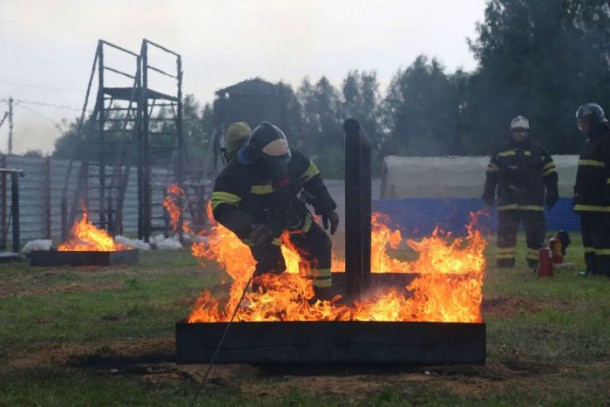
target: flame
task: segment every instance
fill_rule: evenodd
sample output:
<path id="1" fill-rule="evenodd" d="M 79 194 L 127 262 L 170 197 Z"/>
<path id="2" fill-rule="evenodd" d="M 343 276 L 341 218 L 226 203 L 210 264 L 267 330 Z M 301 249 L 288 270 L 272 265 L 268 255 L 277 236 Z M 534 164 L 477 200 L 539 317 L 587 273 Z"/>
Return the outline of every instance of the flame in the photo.
<path id="1" fill-rule="evenodd" d="M 299 268 L 302 264 L 297 250 L 289 242 L 289 234 L 282 235 L 283 250 L 288 272 L 278 275 L 265 275 L 258 278 L 258 285 L 266 288 L 247 292 L 235 319 L 239 321 L 348 321 L 352 320 L 371 321 L 482 322 L 480 309 L 485 262 L 484 251 L 486 244 L 480 233 L 469 226 L 467 237 L 452 239 L 450 235 L 437 230 L 430 236 L 419 241 L 403 240 L 398 231 L 392 231 L 381 222 L 388 218 L 381 215 L 374 215 L 372 242 L 385 242 L 385 246 L 373 246 L 372 263 L 378 272 L 416 273 L 416 277 L 408 286 L 370 294 L 367 298 L 350 305 L 342 304 L 338 296 L 331 301 L 318 301 L 311 303 L 314 293 L 311 281 L 300 277 Z M 243 290 L 254 270 L 255 262 L 248 248 L 231 232 L 217 223 L 208 236 L 208 244 L 202 243 L 192 253 L 197 257 L 218 262 L 234 280 L 228 298 L 223 301 L 215 297 L 207 290 L 199 297 L 187 320 L 191 323 L 228 321 L 237 306 Z M 387 253 L 387 247 L 395 247 L 404 242 L 420 256 L 415 262 L 405 262 L 391 258 Z"/>
<path id="2" fill-rule="evenodd" d="M 173 232 L 177 232 L 180 218 L 182 214 L 182 210 L 179 204 L 182 199 L 184 198 L 185 194 L 178 184 L 172 184 L 167 188 L 167 192 L 166 196 L 163 201 L 163 206 L 169 214 L 171 224 Z"/>
<path id="3" fill-rule="evenodd" d="M 385 215 L 376 213 L 372 215 L 371 256 L 371 270 L 376 273 L 410 273 L 415 277 L 408 286 L 381 290 L 370 290 L 366 297 L 348 305 L 338 295 L 330 301 L 313 301 L 314 291 L 311 280 L 302 277 L 307 271 L 308 264 L 301 260 L 303 254 L 292 244 L 289 233 L 285 232 L 280 236 L 281 248 L 286 264 L 286 272 L 279 275 L 268 274 L 255 278 L 256 288 L 246 293 L 240 305 L 240 298 L 254 271 L 256 263 L 248 247 L 233 233 L 218 223 L 213 223 L 205 241 L 194 243 L 191 248 L 192 254 L 202 262 L 213 261 L 219 264 L 233 280 L 227 297 L 217 298 L 207 289 L 199 296 L 187 320 L 191 323 L 228 321 L 236 308 L 240 306 L 234 320 L 241 321 L 385 321 L 482 322 L 482 316 L 480 311 L 485 263 L 484 251 L 486 242 L 479 231 L 475 230 L 476 214 L 472 214 L 466 237 L 454 237 L 437 228 L 431 235 L 420 240 L 404 239 L 399 230 L 391 230 L 387 225 L 389 218 Z M 398 249 L 404 243 L 419 256 L 412 262 L 392 258 L 387 249 Z M 168 197 L 172 196 L 176 215 L 171 219 L 179 219 L 182 210 L 175 204 L 184 192 L 175 184 L 168 189 Z M 343 271 L 346 263 L 333 253 L 333 271 Z M 210 202 L 207 211 L 209 219 L 213 219 Z"/>
<path id="4" fill-rule="evenodd" d="M 63 243 L 58 247 L 58 251 L 111 251 L 126 250 L 125 246 L 114 241 L 103 229 L 99 229 L 89 221 L 87 210 L 83 208 L 82 216 L 80 220 L 75 222 L 71 230 L 71 237 L 69 241 Z"/>

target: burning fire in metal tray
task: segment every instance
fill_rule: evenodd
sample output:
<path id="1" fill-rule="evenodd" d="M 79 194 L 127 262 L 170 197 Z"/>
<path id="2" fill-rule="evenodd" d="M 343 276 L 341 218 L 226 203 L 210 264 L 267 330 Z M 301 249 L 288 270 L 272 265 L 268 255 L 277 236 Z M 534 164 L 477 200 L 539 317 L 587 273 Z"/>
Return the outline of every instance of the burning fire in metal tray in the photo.
<path id="1" fill-rule="evenodd" d="M 94 224 L 89 221 L 87 210 L 83 208 L 82 216 L 80 220 L 75 222 L 70 232 L 70 239 L 59 246 L 57 251 L 102 251 L 107 252 L 124 250 L 129 249 L 123 245 L 118 243 L 102 229 L 97 228 Z"/>
<path id="2" fill-rule="evenodd" d="M 407 286 L 390 288 L 382 292 L 373 291 L 350 306 L 342 303 L 339 295 L 330 301 L 318 301 L 311 304 L 314 293 L 311 280 L 299 276 L 300 255 L 289 241 L 287 234 L 282 235 L 282 250 L 287 266 L 286 273 L 279 275 L 265 275 L 263 284 L 267 289 L 247 293 L 235 317 L 236 321 L 252 322 L 271 321 L 351 321 L 456 322 L 475 323 L 482 322 L 481 309 L 483 277 L 485 266 L 484 250 L 487 242 L 474 227 L 475 219 L 473 215 L 466 237 L 454 237 L 437 229 L 431 235 L 420 240 L 404 239 L 399 230 L 391 230 L 387 225 L 387 216 L 374 214 L 372 220 L 372 248 L 371 259 L 372 271 L 378 273 L 412 273 L 415 277 Z M 216 261 L 233 280 L 228 297 L 217 298 L 207 289 L 201 294 L 187 319 L 188 323 L 213 322 L 226 322 L 239 302 L 243 290 L 254 270 L 255 262 L 248 248 L 231 232 L 219 224 L 214 224 L 207 236 L 207 242 L 195 243 L 192 247 L 192 254 L 201 261 Z M 418 254 L 417 260 L 409 262 L 393 258 L 388 252 L 388 248 L 396 249 L 405 244 Z M 175 185 L 168 190 L 168 199 L 175 204 L 166 206 L 172 220 L 181 218 L 176 198 L 184 196 L 182 191 Z M 333 255 L 333 272 L 343 271 L 345 266 L 343 261 Z"/>

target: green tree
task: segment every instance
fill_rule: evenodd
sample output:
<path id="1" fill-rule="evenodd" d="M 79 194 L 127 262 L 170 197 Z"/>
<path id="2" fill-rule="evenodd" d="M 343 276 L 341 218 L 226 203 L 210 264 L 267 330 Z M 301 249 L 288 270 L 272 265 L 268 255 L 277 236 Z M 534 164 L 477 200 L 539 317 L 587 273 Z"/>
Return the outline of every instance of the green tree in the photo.
<path id="1" fill-rule="evenodd" d="M 56 158 L 70 159 L 75 155 L 76 149 L 80 142 L 79 131 L 80 118 L 70 122 L 64 119 L 58 127 L 62 134 L 54 143 L 54 149 L 52 156 Z M 88 119 L 83 126 L 84 130 L 88 125 Z"/>
<path id="2" fill-rule="evenodd" d="M 342 114 L 343 118 L 351 117 L 356 118 L 360 122 L 367 132 L 369 136 L 377 147 L 381 144 L 380 111 L 380 91 L 376 73 L 374 71 L 368 72 L 360 72 L 357 70 L 349 72 L 343 82 L 343 108 Z"/>
<path id="3" fill-rule="evenodd" d="M 343 100 L 342 117 L 344 119 L 351 117 L 357 119 L 366 131 L 374 146 L 373 157 L 373 170 L 375 174 L 379 173 L 381 169 L 382 159 L 380 158 L 381 148 L 384 140 L 380 123 L 381 112 L 379 83 L 375 71 L 367 72 L 353 71 L 349 71 L 343 82 L 342 91 Z M 342 166 L 343 162 L 341 159 L 340 163 Z"/>
<path id="4" fill-rule="evenodd" d="M 595 101 L 608 107 L 610 101 L 610 8 L 606 0 L 490 0 L 487 4 L 484 22 L 477 27 L 478 38 L 469 43 L 480 65 L 472 80 L 469 99 L 468 121 L 472 124 L 468 145 L 471 153 L 488 153 L 490 146 L 498 143 L 504 139 L 511 118 L 519 114 L 527 116 L 530 120 L 533 136 L 539 139 L 554 153 L 576 153 L 581 145 L 583 140 L 575 134 L 574 112 L 579 105 L 587 101 Z"/>
<path id="5" fill-rule="evenodd" d="M 423 156 L 451 154 L 456 153 L 459 136 L 458 131 L 460 119 L 459 109 L 458 90 L 451 76 L 445 74 L 443 66 L 434 58 L 430 62 L 426 56 L 420 55 L 406 70 L 399 70 L 392 80 L 387 95 L 383 102 L 383 122 L 390 135 L 383 145 L 383 155 L 391 154 Z"/>
<path id="6" fill-rule="evenodd" d="M 342 103 L 339 93 L 324 75 L 316 84 L 312 85 L 308 78 L 304 79 L 297 92 L 297 97 L 302 109 L 303 152 L 311 158 L 319 167 L 322 174 L 325 178 L 344 178 L 342 142 L 343 134 L 341 126 L 342 112 L 341 114 Z"/>

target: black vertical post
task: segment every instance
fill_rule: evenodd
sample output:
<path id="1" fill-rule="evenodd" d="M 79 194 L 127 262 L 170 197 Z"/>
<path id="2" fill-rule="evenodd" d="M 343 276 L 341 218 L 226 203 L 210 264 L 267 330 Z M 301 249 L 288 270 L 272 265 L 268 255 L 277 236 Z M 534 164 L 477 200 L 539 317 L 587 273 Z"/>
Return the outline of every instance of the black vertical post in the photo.
<path id="1" fill-rule="evenodd" d="M 7 210 L 8 206 L 7 201 L 7 173 L 2 171 L 1 178 L 1 227 L 0 246 L 0 250 L 5 250 L 6 248 L 8 237 L 8 220 L 7 216 L 8 212 Z M 7 168 L 7 159 L 6 155 L 2 155 L 0 163 L 1 168 Z"/>
<path id="2" fill-rule="evenodd" d="M 19 198 L 19 180 L 20 172 L 11 172 L 11 196 L 12 226 L 12 239 L 13 253 L 20 253 L 20 221 Z"/>
<path id="3" fill-rule="evenodd" d="M 45 238 L 50 239 L 52 235 L 51 218 L 51 158 L 49 155 L 45 160 L 44 168 L 45 176 Z"/>
<path id="4" fill-rule="evenodd" d="M 177 152 L 176 156 L 177 160 L 176 173 L 176 180 L 179 186 L 187 193 L 186 188 L 184 185 L 185 158 L 186 147 L 184 142 L 183 125 L 183 112 L 182 87 L 183 77 L 181 56 L 177 56 L 177 102 L 176 125 L 177 139 L 176 148 Z M 178 222 L 178 232 L 181 243 L 183 243 L 183 213 L 181 213 Z M 182 209 L 183 202 L 182 198 L 180 198 L 178 203 Z"/>
<path id="5" fill-rule="evenodd" d="M 107 225 L 108 233 L 112 236 L 116 236 L 117 232 L 114 227 L 114 221 L 112 207 L 112 199 L 111 192 L 110 192 L 107 198 L 107 204 L 106 208 L 108 212 L 107 215 Z"/>
<path id="6" fill-rule="evenodd" d="M 98 199 L 99 219 L 100 227 L 105 228 L 106 226 L 106 218 L 105 207 L 106 203 L 105 199 L 106 173 L 106 166 L 105 157 L 106 153 L 105 136 L 105 112 L 104 89 L 104 64 L 103 43 L 100 41 L 99 48 L 100 46 L 99 52 L 98 65 L 99 63 L 98 78 L 99 81 L 98 86 L 97 105 L 99 108 L 99 120 L 98 124 L 99 138 L 99 167 L 98 171 L 99 181 L 99 195 Z"/>
<path id="7" fill-rule="evenodd" d="M 137 183 L 138 219 L 137 228 L 137 233 L 138 239 L 143 239 L 144 234 L 143 222 L 144 218 L 143 201 L 144 203 L 143 188 L 143 141 L 144 133 L 143 122 L 144 112 L 148 109 L 146 96 L 143 89 L 144 51 L 145 43 L 143 43 L 141 49 L 141 54 L 138 59 L 139 69 L 138 85 L 139 94 L 137 110 L 137 117 L 136 122 L 137 126 L 136 131 L 137 175 L 136 179 Z"/>
<path id="8" fill-rule="evenodd" d="M 344 122 L 345 142 L 345 210 L 346 260 L 347 295 L 352 299 L 356 299 L 361 296 L 368 286 L 370 273 L 371 261 L 371 155 L 372 145 L 368 136 L 357 120 L 349 119 Z"/>
<path id="9" fill-rule="evenodd" d="M 8 155 L 12 155 L 13 153 L 13 133 L 14 127 L 13 106 L 13 100 L 11 96 L 8 101 L 9 109 L 8 113 L 9 125 L 8 151 Z"/>
<path id="10" fill-rule="evenodd" d="M 151 203 L 152 199 L 150 158 L 149 143 L 149 122 L 148 99 L 148 53 L 147 55 L 148 45 L 146 39 L 142 46 L 142 84 L 141 93 L 142 101 L 141 108 L 143 116 L 142 122 L 141 147 L 141 177 L 141 188 L 142 200 L 141 204 L 143 213 L 142 221 L 142 238 L 145 242 L 149 242 L 150 234 L 152 212 Z"/>
<path id="11" fill-rule="evenodd" d="M 68 221 L 67 216 L 68 218 L 67 209 L 67 198 L 64 196 L 61 201 L 61 240 L 65 242 L 68 238 Z"/>

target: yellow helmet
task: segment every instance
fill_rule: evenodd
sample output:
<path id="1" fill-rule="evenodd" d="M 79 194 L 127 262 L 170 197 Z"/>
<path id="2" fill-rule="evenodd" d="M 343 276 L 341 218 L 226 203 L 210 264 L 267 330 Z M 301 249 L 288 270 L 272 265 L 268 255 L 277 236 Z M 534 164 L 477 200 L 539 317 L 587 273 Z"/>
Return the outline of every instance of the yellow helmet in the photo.
<path id="1" fill-rule="evenodd" d="M 228 126 L 225 136 L 224 145 L 224 151 L 228 156 L 232 157 L 236 152 L 239 147 L 244 143 L 248 141 L 250 137 L 252 132 L 249 126 L 246 122 L 234 122 Z"/>

